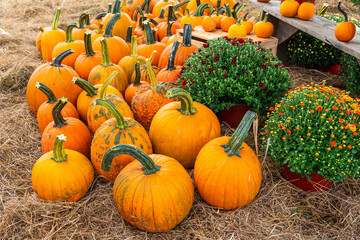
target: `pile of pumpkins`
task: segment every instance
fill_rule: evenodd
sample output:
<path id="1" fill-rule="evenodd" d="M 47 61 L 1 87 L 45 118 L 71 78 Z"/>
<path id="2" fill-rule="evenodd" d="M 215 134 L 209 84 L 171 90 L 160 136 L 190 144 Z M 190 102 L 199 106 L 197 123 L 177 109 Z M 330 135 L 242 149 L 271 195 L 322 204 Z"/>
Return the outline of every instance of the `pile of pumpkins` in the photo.
<path id="1" fill-rule="evenodd" d="M 36 42 L 45 62 L 35 70 L 29 79 L 26 95 L 30 111 L 37 116 L 38 125 L 42 135 L 41 146 L 44 154 L 36 161 L 32 171 L 32 184 L 38 198 L 55 201 L 78 201 L 87 193 L 94 179 L 95 171 L 103 181 L 114 181 L 113 195 L 117 208 L 126 221 L 142 230 L 153 232 L 163 232 L 173 228 L 186 217 L 192 206 L 194 195 L 194 185 L 186 169 L 194 168 L 194 180 L 201 197 L 212 206 L 227 210 L 244 206 L 254 199 L 260 188 L 262 176 L 260 165 L 254 151 L 243 142 L 257 114 L 249 111 L 233 135 L 221 137 L 220 124 L 215 114 L 204 105 L 193 101 L 189 93 L 175 84 L 182 67 L 191 53 L 198 49 L 191 45 L 191 24 L 185 24 L 182 44 L 175 40 L 171 41 L 173 29 L 180 27 L 172 17 L 173 0 L 157 2 L 152 8 L 151 1 L 133 3 L 146 8 L 125 6 L 117 0 L 111 12 L 101 13 L 90 21 L 86 11 L 81 15 L 79 25 L 70 22 L 65 32 L 57 27 L 60 12 L 58 8 L 52 27 L 42 30 Z M 155 31 L 151 26 L 155 23 L 148 19 L 149 15 L 166 7 L 169 11 Z M 130 16 L 139 16 L 136 27 Z"/>

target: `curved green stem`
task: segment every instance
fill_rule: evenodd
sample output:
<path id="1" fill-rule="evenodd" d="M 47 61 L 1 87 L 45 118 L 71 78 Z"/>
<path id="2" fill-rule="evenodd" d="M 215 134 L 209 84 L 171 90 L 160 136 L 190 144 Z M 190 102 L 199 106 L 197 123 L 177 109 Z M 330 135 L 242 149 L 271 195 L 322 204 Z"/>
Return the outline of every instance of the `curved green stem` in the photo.
<path id="1" fill-rule="evenodd" d="M 112 11 L 112 3 L 108 3 L 108 8 L 107 13 L 111 13 Z"/>
<path id="2" fill-rule="evenodd" d="M 137 160 L 143 165 L 142 170 L 144 171 L 145 175 L 148 175 L 153 174 L 160 170 L 161 166 L 155 164 L 154 162 L 148 155 L 138 148 L 129 144 L 119 144 L 110 148 L 104 155 L 101 164 L 102 169 L 106 172 L 107 172 L 111 170 L 111 164 L 113 159 L 116 155 L 123 154 L 127 154 L 133 157 Z"/>
<path id="3" fill-rule="evenodd" d="M 328 9 L 329 5 L 330 4 L 324 3 L 321 9 L 319 10 L 318 15 L 318 16 L 322 16 L 323 17 Z"/>
<path id="4" fill-rule="evenodd" d="M 176 40 L 173 44 L 171 51 L 169 56 L 168 63 L 166 70 L 169 71 L 171 71 L 176 69 L 174 65 L 174 62 L 176 54 L 179 44 L 178 40 L 177 42 Z"/>
<path id="5" fill-rule="evenodd" d="M 112 13 L 115 14 L 119 13 L 120 11 L 120 6 L 121 4 L 119 0 L 116 0 L 114 4 Z"/>
<path id="6" fill-rule="evenodd" d="M 121 17 L 121 13 L 116 13 L 110 20 L 107 25 L 105 31 L 105 33 L 103 37 L 107 37 L 108 38 L 113 37 L 112 32 L 113 28 L 115 24 Z"/>
<path id="7" fill-rule="evenodd" d="M 235 11 L 234 18 L 237 19 L 238 18 L 241 11 L 246 5 L 245 3 L 242 3 L 239 8 Z"/>
<path id="8" fill-rule="evenodd" d="M 158 22 L 155 21 L 155 20 L 151 18 L 148 20 L 156 26 L 160 25 L 158 23 Z"/>
<path id="9" fill-rule="evenodd" d="M 138 57 L 137 50 L 137 36 L 135 35 L 131 37 L 131 49 L 130 56 L 133 57 Z"/>
<path id="10" fill-rule="evenodd" d="M 125 42 L 130 43 L 132 42 L 132 34 L 133 26 L 129 26 L 127 30 L 127 33 Z"/>
<path id="11" fill-rule="evenodd" d="M 95 55 L 95 52 L 93 50 L 91 40 L 91 31 L 87 31 L 86 33 L 85 31 L 84 44 L 85 42 L 86 57 L 90 57 Z"/>
<path id="12" fill-rule="evenodd" d="M 84 29 L 85 27 L 85 25 L 90 25 L 90 22 L 89 15 L 88 11 L 84 11 L 81 15 L 79 19 L 79 29 Z"/>
<path id="13" fill-rule="evenodd" d="M 152 33 L 152 28 L 151 30 L 150 23 L 146 21 L 144 23 L 146 35 L 147 41 L 146 45 L 156 44 L 154 43 L 156 43 L 154 39 L 154 37 Z"/>
<path id="14" fill-rule="evenodd" d="M 213 7 L 206 3 L 204 4 L 199 5 L 194 15 L 194 17 L 199 17 L 204 15 L 204 11 L 206 8 L 210 8 L 210 10 L 213 10 Z"/>
<path id="15" fill-rule="evenodd" d="M 192 115 L 196 113 L 197 111 L 193 104 L 193 100 L 191 97 L 190 93 L 185 90 L 186 89 L 178 88 L 174 88 L 169 90 L 168 90 L 165 95 L 165 97 L 173 99 L 175 98 L 179 98 L 181 103 L 181 104 L 180 108 L 176 109 L 179 111 L 184 115 Z"/>
<path id="16" fill-rule="evenodd" d="M 62 162 L 67 161 L 67 155 L 65 152 L 65 146 L 66 136 L 62 134 L 57 136 L 54 142 L 53 153 L 53 157 L 50 158 L 56 162 Z"/>
<path id="17" fill-rule="evenodd" d="M 111 101 L 102 99 L 95 99 L 95 105 L 100 105 L 108 109 L 112 114 L 115 118 L 117 122 L 117 123 L 115 126 L 115 127 L 120 129 L 123 130 L 128 126 L 127 122 L 125 121 L 123 117 L 120 113 L 116 108 L 115 106 Z"/>
<path id="18" fill-rule="evenodd" d="M 348 22 L 348 16 L 345 11 L 344 12 L 341 8 L 341 1 L 339 0 L 338 2 L 338 6 L 337 7 L 340 12 L 344 15 L 344 21 L 347 22 Z"/>
<path id="19" fill-rule="evenodd" d="M 57 29 L 58 22 L 61 10 L 61 8 L 58 8 L 54 17 L 54 19 L 52 25 L 52 29 L 55 30 Z"/>
<path id="20" fill-rule="evenodd" d="M 110 59 L 108 47 L 107 43 L 106 38 L 105 38 L 100 41 L 101 43 L 102 57 L 102 61 L 101 65 L 105 67 L 113 65 L 113 64 Z"/>
<path id="21" fill-rule="evenodd" d="M 40 82 L 36 82 L 36 88 L 40 90 L 46 95 L 48 99 L 47 103 L 51 103 L 52 104 L 56 102 L 57 102 L 58 99 L 56 97 L 51 89 L 44 84 Z"/>
<path id="22" fill-rule="evenodd" d="M 65 119 L 63 117 L 61 113 L 61 111 L 68 102 L 68 99 L 64 97 L 61 97 L 55 105 L 52 110 L 52 115 L 54 122 L 54 123 L 53 127 L 57 127 L 60 128 L 63 126 L 67 125 L 67 123 Z"/>
<path id="23" fill-rule="evenodd" d="M 266 13 L 263 20 L 261 21 L 266 22 L 267 22 L 268 18 L 268 13 Z"/>
<path id="24" fill-rule="evenodd" d="M 77 24 L 75 23 L 70 23 L 67 28 L 66 31 L 66 38 L 65 42 L 67 43 L 70 42 L 74 42 L 73 36 L 72 34 L 73 28 L 77 28 Z"/>
<path id="25" fill-rule="evenodd" d="M 191 24 L 186 24 L 184 25 L 184 29 L 182 45 L 188 47 L 192 46 L 191 41 L 192 28 Z"/>
<path id="26" fill-rule="evenodd" d="M 135 68 L 135 79 L 133 84 L 134 86 L 138 86 L 141 85 L 140 81 L 141 77 L 140 66 L 139 60 L 137 63 L 136 61 Z"/>
<path id="27" fill-rule="evenodd" d="M 152 90 L 156 90 L 158 86 L 158 82 L 157 81 L 151 64 L 152 60 L 152 57 L 149 58 L 145 60 L 148 74 L 150 79 L 151 87 Z M 153 57 L 156 53 L 155 49 L 152 54 Z"/>
<path id="28" fill-rule="evenodd" d="M 61 62 L 62 64 L 62 62 L 65 58 L 66 57 L 71 54 L 74 53 L 74 50 L 70 49 L 67 50 L 61 53 L 54 59 L 53 63 L 51 63 L 51 66 L 58 67 L 62 67 Z"/>
<path id="29" fill-rule="evenodd" d="M 104 83 L 101 87 L 99 97 L 99 99 L 105 99 L 105 95 L 106 95 L 107 88 L 111 82 L 118 73 L 119 72 L 115 71 L 111 73 L 111 74 Z"/>
<path id="30" fill-rule="evenodd" d="M 100 20 L 104 17 L 105 17 L 107 13 L 105 12 L 100 12 L 95 18 L 96 20 Z"/>
<path id="31" fill-rule="evenodd" d="M 227 144 L 221 145 L 225 150 L 226 153 L 227 151 L 227 157 L 236 156 L 241 157 L 239 152 L 242 148 L 241 146 L 245 139 L 251 126 L 254 119 L 256 118 L 257 114 L 251 111 L 247 111 L 245 115 L 237 128 L 229 140 Z"/>
<path id="32" fill-rule="evenodd" d="M 248 11 L 244 16 L 243 21 L 247 22 L 245 21 L 247 21 L 247 17 L 249 13 Z"/>
<path id="33" fill-rule="evenodd" d="M 98 93 L 98 89 L 96 88 L 91 84 L 85 80 L 84 80 L 80 78 L 74 77 L 72 81 L 78 86 L 86 92 L 87 92 L 87 96 L 91 97 L 91 98 L 97 95 Z"/>
<path id="34" fill-rule="evenodd" d="M 151 12 L 149 10 L 150 0 L 146 0 L 143 2 L 146 2 L 145 9 L 145 14 L 149 14 Z"/>
<path id="35" fill-rule="evenodd" d="M 231 11 L 229 5 L 230 4 L 225 4 L 224 2 L 224 6 L 225 12 L 228 18 L 229 17 L 233 17 L 231 15 Z"/>
<path id="36" fill-rule="evenodd" d="M 186 0 L 186 1 L 181 2 L 175 5 L 174 4 L 174 9 L 175 11 L 182 6 L 190 2 L 190 0 Z"/>

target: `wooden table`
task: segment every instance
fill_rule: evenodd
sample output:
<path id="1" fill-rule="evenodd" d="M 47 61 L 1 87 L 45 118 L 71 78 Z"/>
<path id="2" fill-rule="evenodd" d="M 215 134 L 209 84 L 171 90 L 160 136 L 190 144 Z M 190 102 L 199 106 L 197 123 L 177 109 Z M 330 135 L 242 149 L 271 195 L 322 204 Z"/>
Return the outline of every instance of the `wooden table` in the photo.
<path id="1" fill-rule="evenodd" d="M 360 31 L 358 31 L 353 39 L 349 42 L 342 42 L 337 40 L 334 34 L 334 30 L 337 23 L 322 17 L 314 15 L 312 19 L 308 21 L 303 21 L 296 17 L 294 18 L 287 18 L 281 15 L 279 10 L 280 6 L 280 1 L 260 2 L 256 0 L 249 0 L 253 5 L 261 9 L 269 14 L 269 21 L 273 23 L 275 28 L 274 34 L 279 40 L 279 45 L 283 43 L 300 30 L 321 40 L 357 58 L 360 65 Z"/>

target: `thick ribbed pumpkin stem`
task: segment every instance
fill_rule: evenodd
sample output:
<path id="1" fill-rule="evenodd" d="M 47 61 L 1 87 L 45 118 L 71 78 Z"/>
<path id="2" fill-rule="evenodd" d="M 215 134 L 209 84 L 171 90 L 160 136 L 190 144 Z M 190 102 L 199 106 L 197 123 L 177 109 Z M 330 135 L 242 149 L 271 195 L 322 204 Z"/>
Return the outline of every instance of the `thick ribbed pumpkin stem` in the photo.
<path id="1" fill-rule="evenodd" d="M 191 44 L 191 40 L 192 28 L 191 24 L 185 24 L 184 27 L 183 39 L 182 44 L 183 46 L 188 47 L 192 46 Z"/>
<path id="2" fill-rule="evenodd" d="M 145 13 L 148 14 L 150 13 L 149 9 L 150 1 L 152 0 L 145 0 L 146 4 L 145 7 Z"/>
<path id="3" fill-rule="evenodd" d="M 69 49 L 61 53 L 55 58 L 53 63 L 51 63 L 51 66 L 58 67 L 62 67 L 62 65 L 61 64 L 64 59 L 69 55 L 75 52 L 73 51 L 75 50 Z"/>
<path id="4" fill-rule="evenodd" d="M 242 148 L 241 146 L 245 139 L 251 126 L 253 121 L 257 116 L 257 114 L 251 111 L 247 111 L 245 115 L 236 130 L 233 134 L 229 140 L 227 144 L 221 145 L 225 150 L 225 151 L 229 157 L 234 156 L 236 156 L 241 157 L 239 152 Z"/>
<path id="5" fill-rule="evenodd" d="M 156 54 L 156 51 L 154 50 L 151 57 L 145 61 L 146 63 L 147 70 L 150 80 L 152 90 L 156 90 L 158 86 L 158 82 L 157 81 L 151 64 L 153 56 Z"/>
<path id="6" fill-rule="evenodd" d="M 266 22 L 267 22 L 268 18 L 268 13 L 266 13 L 263 20 L 261 21 Z"/>
<path id="7" fill-rule="evenodd" d="M 103 31 L 103 23 L 100 23 L 99 26 L 96 31 L 96 34 L 101 34 Z"/>
<path id="8" fill-rule="evenodd" d="M 105 99 L 106 91 L 108 86 L 114 78 L 118 73 L 117 71 L 114 71 L 106 80 L 103 85 L 102 85 L 100 90 L 99 99 Z"/>
<path id="9" fill-rule="evenodd" d="M 52 29 L 55 30 L 57 29 L 58 22 L 61 10 L 61 8 L 58 8 L 54 17 L 54 19 L 52 25 Z"/>
<path id="10" fill-rule="evenodd" d="M 184 115 L 192 115 L 196 113 L 197 111 L 193 104 L 193 101 L 191 97 L 190 93 L 185 90 L 181 88 L 174 88 L 169 90 L 168 90 L 165 95 L 165 97 L 173 99 L 178 98 L 180 99 L 181 104 L 180 108 L 176 109 L 178 110 Z"/>
<path id="11" fill-rule="evenodd" d="M 174 11 L 175 11 L 182 6 L 190 2 L 190 0 L 186 0 L 186 1 L 181 2 L 175 5 L 174 6 Z"/>
<path id="12" fill-rule="evenodd" d="M 108 38 L 113 37 L 112 32 L 114 26 L 117 21 L 121 18 L 121 14 L 120 13 L 116 13 L 110 20 L 107 25 L 103 37 Z"/>
<path id="13" fill-rule="evenodd" d="M 167 20 L 168 24 L 175 19 L 173 19 L 173 5 L 172 4 L 168 6 L 168 22 Z"/>
<path id="14" fill-rule="evenodd" d="M 137 50 L 137 36 L 135 35 L 131 37 L 131 48 L 130 57 L 138 57 Z"/>
<path id="15" fill-rule="evenodd" d="M 248 6 L 244 3 L 242 3 L 240 7 L 236 10 L 234 18 L 237 19 L 240 13 L 245 6 Z"/>
<path id="16" fill-rule="evenodd" d="M 154 37 L 152 33 L 152 28 L 151 30 L 150 23 L 146 21 L 145 20 L 144 25 L 146 34 L 147 42 L 146 44 L 149 45 L 154 44 L 156 43 L 154 39 Z"/>
<path id="17" fill-rule="evenodd" d="M 96 95 L 97 95 L 98 91 L 98 89 L 96 88 L 91 84 L 85 80 L 84 80 L 80 78 L 74 77 L 73 80 L 73 82 L 86 92 L 87 92 L 87 96 L 91 97 L 91 98 Z"/>
<path id="18" fill-rule="evenodd" d="M 111 164 L 113 159 L 116 155 L 123 154 L 127 154 L 133 157 L 137 160 L 143 165 L 142 169 L 146 175 L 154 174 L 160 170 L 161 166 L 155 164 L 154 162 L 148 155 L 138 148 L 129 144 L 119 144 L 110 148 L 104 155 L 101 164 L 101 168 L 106 172 L 110 171 L 111 169 Z"/>
<path id="19" fill-rule="evenodd" d="M 40 90 L 46 95 L 48 99 L 47 103 L 52 103 L 50 104 L 57 102 L 58 99 L 56 97 L 51 89 L 44 84 L 40 82 L 36 82 L 36 88 Z"/>
<path id="20" fill-rule="evenodd" d="M 94 18 L 97 20 L 99 20 L 106 16 L 107 13 L 105 12 L 102 12 L 98 13 L 98 15 Z"/>
<path id="21" fill-rule="evenodd" d="M 116 0 L 114 4 L 112 13 L 115 14 L 119 13 L 120 9 L 121 2 L 118 0 Z"/>
<path id="22" fill-rule="evenodd" d="M 218 13 L 218 10 L 221 6 L 221 0 L 217 0 L 216 10 Z"/>
<path id="23" fill-rule="evenodd" d="M 139 60 L 137 63 L 136 61 L 135 68 L 135 79 L 133 84 L 134 86 L 138 86 L 141 85 L 140 81 L 141 75 L 140 69 L 140 65 Z"/>
<path id="24" fill-rule="evenodd" d="M 107 13 L 111 13 L 112 9 L 112 3 L 108 3 L 108 8 Z"/>
<path id="25" fill-rule="evenodd" d="M 95 99 L 95 105 L 100 105 L 108 109 L 112 114 L 115 118 L 117 122 L 116 126 L 114 127 L 120 128 L 118 129 L 124 130 L 128 125 L 121 114 L 120 113 L 116 108 L 114 104 L 108 100 L 100 99 Z"/>
<path id="26" fill-rule="evenodd" d="M 85 25 L 89 25 L 90 23 L 89 17 L 89 13 L 88 11 L 84 11 L 79 18 L 79 29 L 81 29 L 85 28 Z"/>
<path id="27" fill-rule="evenodd" d="M 129 26 L 127 30 L 127 33 L 125 42 L 130 43 L 131 43 L 132 39 L 132 36 L 133 26 Z"/>
<path id="28" fill-rule="evenodd" d="M 345 11 L 344 12 L 341 8 L 341 1 L 339 0 L 338 3 L 338 7 L 337 5 L 338 10 L 342 13 L 344 17 L 344 21 L 347 22 L 348 22 L 348 16 Z"/>
<path id="29" fill-rule="evenodd" d="M 70 23 L 67 28 L 66 31 L 66 38 L 65 42 L 67 43 L 72 42 L 74 42 L 73 36 L 72 34 L 73 28 L 77 28 L 77 24 L 74 22 L 72 23 Z"/>
<path id="30" fill-rule="evenodd" d="M 84 40 L 86 53 L 86 57 L 90 57 L 95 55 L 95 52 L 93 50 L 91 40 L 91 31 L 87 31 L 85 34 Z"/>
<path id="31" fill-rule="evenodd" d="M 162 8 L 160 14 L 158 18 L 160 19 L 164 19 L 165 17 L 164 16 L 165 12 L 165 8 Z"/>
<path id="32" fill-rule="evenodd" d="M 196 0 L 197 7 L 199 7 L 201 4 L 200 0 Z"/>
<path id="33" fill-rule="evenodd" d="M 328 6 L 330 6 L 326 3 L 325 2 L 320 10 L 319 9 L 318 16 L 324 16 L 327 10 L 328 10 Z"/>
<path id="34" fill-rule="evenodd" d="M 167 28 L 167 37 L 169 37 L 173 35 L 171 32 L 171 28 L 173 24 L 173 22 L 169 22 Z"/>
<path id="35" fill-rule="evenodd" d="M 61 113 L 61 111 L 68 102 L 68 99 L 64 97 L 61 97 L 55 105 L 52 110 L 52 115 L 54 122 L 54 123 L 53 127 L 57 127 L 60 128 L 65 125 L 67 125 L 67 123 L 65 119 L 63 117 Z"/>
<path id="36" fill-rule="evenodd" d="M 176 54 L 179 44 L 178 40 L 177 42 L 176 40 L 173 44 L 169 57 L 168 61 L 168 65 L 166 69 L 167 71 L 171 71 L 176 69 L 174 65 L 174 62 Z"/>
<path id="37" fill-rule="evenodd" d="M 105 38 L 100 41 L 101 43 L 102 57 L 102 61 L 101 65 L 105 67 L 113 65 L 113 64 L 110 59 L 106 38 Z"/>
<path id="38" fill-rule="evenodd" d="M 243 21 L 247 21 L 247 17 L 249 13 L 248 11 L 244 16 Z"/>
<path id="39" fill-rule="evenodd" d="M 65 146 L 66 136 L 62 134 L 57 136 L 54 142 L 53 153 L 53 157 L 51 157 L 51 159 L 57 162 L 62 162 L 67 161 L 67 155 L 65 152 Z"/>

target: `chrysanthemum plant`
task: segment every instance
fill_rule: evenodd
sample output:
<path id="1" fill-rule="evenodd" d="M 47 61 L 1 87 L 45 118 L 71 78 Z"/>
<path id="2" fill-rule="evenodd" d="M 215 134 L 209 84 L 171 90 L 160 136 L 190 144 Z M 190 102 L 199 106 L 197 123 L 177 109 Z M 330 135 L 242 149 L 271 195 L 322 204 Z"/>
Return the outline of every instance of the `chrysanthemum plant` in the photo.
<path id="1" fill-rule="evenodd" d="M 293 91 L 289 91 L 288 95 L 283 98 L 281 102 L 274 107 L 270 107 L 269 117 L 262 131 L 262 139 L 264 143 L 264 149 L 268 139 L 270 140 L 268 152 L 277 164 L 288 164 L 292 172 L 306 176 L 312 173 L 316 173 L 332 182 L 343 180 L 347 178 L 360 178 L 360 137 L 359 139 L 360 118 L 359 99 L 353 99 L 347 93 L 333 87 L 324 85 L 325 83 L 320 85 L 315 84 L 299 87 Z"/>

